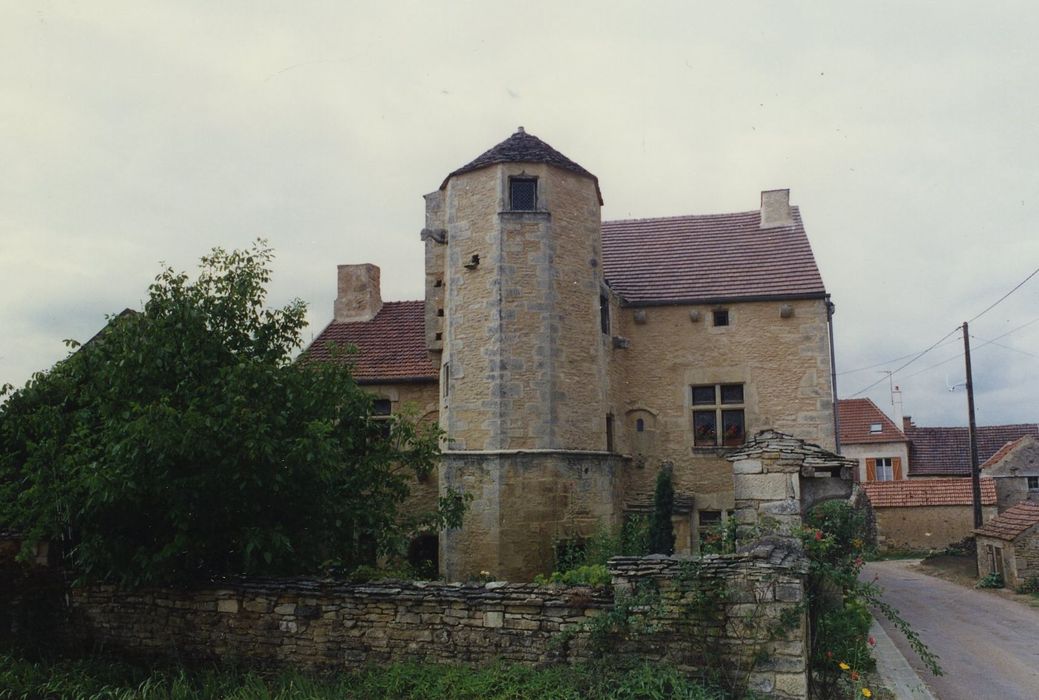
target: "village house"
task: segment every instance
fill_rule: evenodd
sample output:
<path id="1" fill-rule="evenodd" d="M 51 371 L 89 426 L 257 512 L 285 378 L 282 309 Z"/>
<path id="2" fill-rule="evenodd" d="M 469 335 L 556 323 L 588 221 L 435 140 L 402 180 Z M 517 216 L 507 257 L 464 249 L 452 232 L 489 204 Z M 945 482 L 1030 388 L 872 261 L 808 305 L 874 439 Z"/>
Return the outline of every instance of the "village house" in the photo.
<path id="1" fill-rule="evenodd" d="M 999 574 L 1007 586 L 1015 589 L 1030 580 L 1039 586 L 1039 502 L 1023 501 L 1009 508 L 975 531 L 979 575 Z"/>
<path id="2" fill-rule="evenodd" d="M 1039 439 L 1031 435 L 1026 435 L 1006 444 L 981 465 L 982 473 L 995 479 L 998 510 L 1002 512 L 1023 501 L 1039 502 Z"/>
<path id="3" fill-rule="evenodd" d="M 415 486 L 415 506 L 430 504 L 450 487 L 473 496 L 463 526 L 414 542 L 415 551 L 436 552 L 441 575 L 458 580 L 482 572 L 517 581 L 551 569 L 560 542 L 578 542 L 604 527 L 617 527 L 628 514 L 648 511 L 658 470 L 670 466 L 675 479 L 677 552 L 695 551 L 700 530 L 724 521 L 734 509 L 733 470 L 725 455 L 759 430 L 772 429 L 835 450 L 831 317 L 833 309 L 812 253 L 800 214 L 786 190 L 762 191 L 759 209 L 734 213 L 601 222 L 602 193 L 596 176 L 521 128 L 516 133 L 447 176 L 425 199 L 425 299 L 382 302 L 378 268 L 369 264 L 339 265 L 334 317 L 307 351 L 312 359 L 330 359 L 329 343 L 358 347 L 352 359 L 356 378 L 376 397 L 376 411 L 388 415 L 407 408 L 444 430 L 443 458 L 434 479 Z"/>
<path id="4" fill-rule="evenodd" d="M 907 477 L 909 442 L 905 435 L 889 417 L 868 398 L 858 399 L 843 399 L 838 401 L 840 451 L 844 456 L 857 459 L 859 463 L 856 481 L 862 482 L 885 481 L 899 481 Z"/>

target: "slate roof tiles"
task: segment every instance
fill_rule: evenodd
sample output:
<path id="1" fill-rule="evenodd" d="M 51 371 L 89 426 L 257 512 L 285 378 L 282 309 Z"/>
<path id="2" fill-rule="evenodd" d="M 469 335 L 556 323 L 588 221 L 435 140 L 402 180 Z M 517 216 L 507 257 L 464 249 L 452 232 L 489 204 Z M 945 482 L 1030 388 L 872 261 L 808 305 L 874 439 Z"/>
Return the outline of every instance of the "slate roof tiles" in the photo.
<path id="1" fill-rule="evenodd" d="M 913 480 L 883 481 L 866 482 L 861 485 L 875 508 L 892 507 L 973 505 L 972 485 L 970 478 L 954 477 L 952 478 L 933 478 Z M 980 479 L 982 498 L 982 505 L 996 505 L 996 491 L 993 478 Z"/>
<path id="2" fill-rule="evenodd" d="M 1013 540 L 1033 526 L 1039 524 L 1039 503 L 1025 501 L 1009 508 L 1005 511 L 975 530 L 976 534 L 1009 541 Z"/>

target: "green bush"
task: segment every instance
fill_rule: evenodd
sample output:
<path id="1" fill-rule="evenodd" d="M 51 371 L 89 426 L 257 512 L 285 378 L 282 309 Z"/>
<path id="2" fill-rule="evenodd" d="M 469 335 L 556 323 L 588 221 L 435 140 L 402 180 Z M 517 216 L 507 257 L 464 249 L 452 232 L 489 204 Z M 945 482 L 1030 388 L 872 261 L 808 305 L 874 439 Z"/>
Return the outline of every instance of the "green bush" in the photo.
<path id="1" fill-rule="evenodd" d="M 586 565 L 563 571 L 555 571 L 547 577 L 543 575 L 535 576 L 534 583 L 541 585 L 585 586 L 604 587 L 610 585 L 611 577 L 605 565 Z"/>
<path id="2" fill-rule="evenodd" d="M 1005 584 L 1003 576 L 997 572 L 992 572 L 980 579 L 976 585 L 976 588 L 989 589 L 997 589 L 1004 588 Z"/>
<path id="3" fill-rule="evenodd" d="M 1026 578 L 1020 585 L 1016 591 L 1020 593 L 1025 594 L 1039 595 L 1039 576 L 1032 575 Z"/>
<path id="4" fill-rule="evenodd" d="M 322 676 L 296 672 L 260 673 L 231 669 L 189 670 L 177 667 L 164 669 L 144 668 L 103 658 L 33 664 L 17 657 L 0 655 L 0 700 L 45 698 L 87 700 L 208 700 L 218 698 L 229 700 L 413 700 L 435 698 L 446 700 L 581 700 L 634 699 L 721 700 L 723 694 L 686 679 L 676 668 L 665 665 L 644 664 L 626 668 L 613 665 L 563 665 L 537 669 L 525 666 L 501 664 L 477 669 L 446 665 L 400 664 L 370 668 L 353 673 Z"/>

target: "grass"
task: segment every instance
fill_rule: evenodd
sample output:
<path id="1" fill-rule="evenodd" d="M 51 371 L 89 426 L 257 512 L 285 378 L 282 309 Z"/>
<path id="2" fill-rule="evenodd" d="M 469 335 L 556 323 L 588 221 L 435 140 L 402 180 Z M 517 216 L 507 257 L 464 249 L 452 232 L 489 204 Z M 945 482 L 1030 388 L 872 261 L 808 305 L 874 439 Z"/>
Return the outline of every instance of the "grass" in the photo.
<path id="1" fill-rule="evenodd" d="M 502 664 L 476 669 L 454 666 L 404 663 L 334 675 L 315 675 L 291 671 L 263 675 L 254 671 L 223 668 L 192 670 L 179 667 L 146 668 L 107 658 L 93 657 L 83 659 L 33 662 L 17 656 L 0 655 L 0 700 L 260 700 L 408 700 L 431 699 L 460 700 L 553 700 L 614 699 L 623 700 L 676 698 L 682 700 L 721 700 L 722 694 L 686 679 L 672 667 L 646 664 L 626 669 L 605 665 L 558 666 L 536 669 L 524 666 Z"/>

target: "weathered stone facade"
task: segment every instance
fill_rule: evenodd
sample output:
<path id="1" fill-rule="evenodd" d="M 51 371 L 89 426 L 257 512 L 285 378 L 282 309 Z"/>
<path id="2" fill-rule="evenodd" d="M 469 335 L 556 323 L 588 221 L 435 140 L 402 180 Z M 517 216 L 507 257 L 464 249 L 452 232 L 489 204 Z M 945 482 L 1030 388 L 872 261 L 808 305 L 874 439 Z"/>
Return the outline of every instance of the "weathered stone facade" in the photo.
<path id="1" fill-rule="evenodd" d="M 900 507 L 874 507 L 878 545 L 881 550 L 904 550 L 919 551 L 940 550 L 971 535 L 974 528 L 972 505 L 947 505 L 943 506 Z M 982 506 L 983 520 L 987 521 L 994 517 L 997 511 L 995 506 Z"/>
<path id="2" fill-rule="evenodd" d="M 553 545 L 560 539 L 581 538 L 649 507 L 656 475 L 664 465 L 672 469 L 678 498 L 676 552 L 696 551 L 699 527 L 726 518 L 736 508 L 728 452 L 754 432 L 772 428 L 830 449 L 835 446 L 829 302 L 796 210 L 784 189 L 763 193 L 761 211 L 689 219 L 679 236 L 685 252 L 675 258 L 668 237 L 655 244 L 662 253 L 644 272 L 626 273 L 637 294 L 628 294 L 606 268 L 611 252 L 605 249 L 599 183 L 593 175 L 523 130 L 447 177 L 439 189 L 425 197 L 425 326 L 421 340 L 434 368 L 438 419 L 445 436 L 438 488 L 463 488 L 473 499 L 463 528 L 440 536 L 440 570 L 451 581 L 485 572 L 522 580 L 553 568 Z M 351 280 L 369 270 L 359 266 L 345 286 L 361 296 L 356 302 L 338 302 L 336 308 L 370 308 L 379 294 L 355 290 Z M 638 232 L 621 244 L 635 267 L 645 264 Z M 696 415 L 712 414 L 711 441 L 693 437 Z M 708 406 L 693 399 L 693 387 L 719 392 Z M 428 409 L 432 394 L 424 387 L 418 400 Z M 625 230 L 644 224 L 619 222 Z M 390 381 L 373 391 L 392 390 Z"/>

